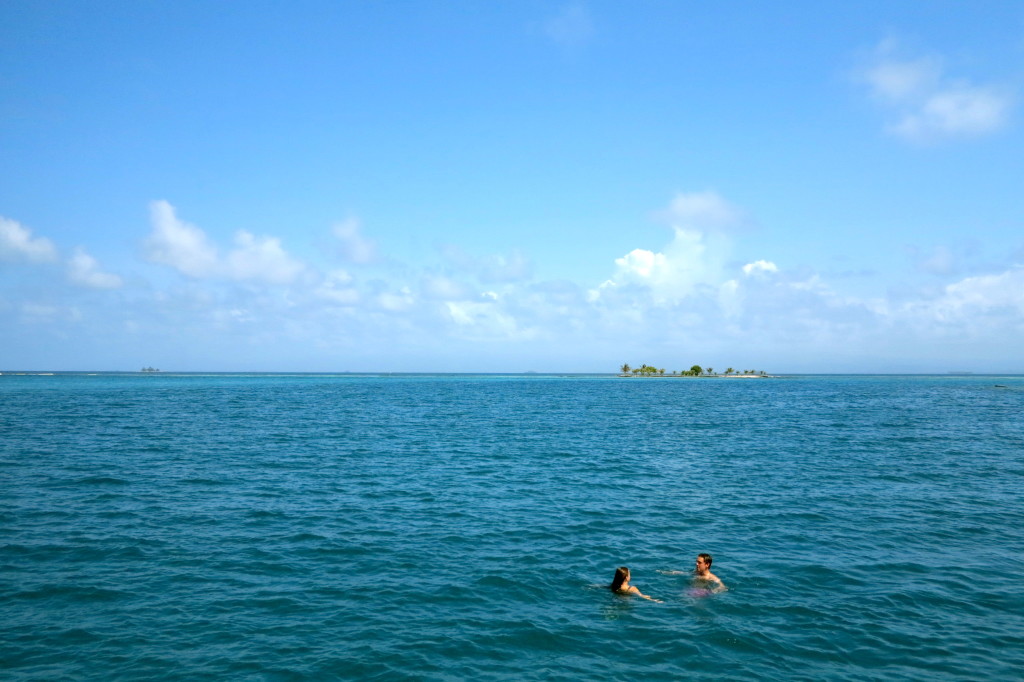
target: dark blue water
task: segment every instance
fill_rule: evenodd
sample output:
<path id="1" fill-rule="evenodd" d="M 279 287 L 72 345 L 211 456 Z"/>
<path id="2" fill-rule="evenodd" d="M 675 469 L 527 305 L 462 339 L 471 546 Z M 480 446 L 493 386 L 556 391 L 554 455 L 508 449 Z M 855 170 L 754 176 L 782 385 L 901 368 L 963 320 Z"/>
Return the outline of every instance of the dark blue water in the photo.
<path id="1" fill-rule="evenodd" d="M 577 377 L 117 376 L 4 376 L 0 378 L 0 676 L 6 679 L 381 679 L 459 680 L 806 679 L 1020 679 L 1024 658 L 1024 377 L 800 377 L 748 380 Z M 688 594 L 690 577 L 659 572 L 690 569 L 698 552 L 709 552 L 729 591 L 701 599 Z M 632 569 L 634 585 L 665 603 L 615 596 L 601 587 L 623 563 Z"/>

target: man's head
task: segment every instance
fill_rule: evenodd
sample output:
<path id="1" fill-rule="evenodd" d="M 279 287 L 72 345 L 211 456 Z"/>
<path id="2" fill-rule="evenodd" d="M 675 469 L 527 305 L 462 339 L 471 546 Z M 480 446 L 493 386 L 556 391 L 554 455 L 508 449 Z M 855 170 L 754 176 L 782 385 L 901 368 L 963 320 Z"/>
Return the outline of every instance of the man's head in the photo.
<path id="1" fill-rule="evenodd" d="M 709 570 L 712 564 L 712 558 L 710 554 L 702 553 L 698 555 L 696 562 L 696 567 L 699 572 L 703 572 Z"/>

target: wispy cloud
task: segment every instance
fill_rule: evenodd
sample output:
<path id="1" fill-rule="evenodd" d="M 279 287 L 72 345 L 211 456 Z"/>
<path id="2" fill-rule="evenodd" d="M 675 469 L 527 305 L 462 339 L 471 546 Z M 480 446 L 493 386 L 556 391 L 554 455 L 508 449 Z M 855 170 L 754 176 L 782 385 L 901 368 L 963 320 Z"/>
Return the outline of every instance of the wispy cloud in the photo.
<path id="1" fill-rule="evenodd" d="M 82 311 L 73 306 L 56 305 L 31 302 L 24 302 L 19 309 L 21 320 L 30 324 L 67 323 L 74 323 L 80 321 L 83 316 Z"/>
<path id="2" fill-rule="evenodd" d="M 474 297 L 475 293 L 469 286 L 453 278 L 437 274 L 427 274 L 422 277 L 420 289 L 426 297 L 437 300 L 452 301 L 465 300 Z"/>
<path id="3" fill-rule="evenodd" d="M 286 253 L 282 247 L 279 239 L 265 236 L 258 237 L 244 230 L 238 232 L 235 237 L 236 248 L 228 254 L 226 262 L 226 271 L 231 278 L 239 280 L 259 280 L 275 284 L 285 284 L 291 282 L 304 269 L 304 265 Z"/>
<path id="4" fill-rule="evenodd" d="M 658 212 L 662 218 L 681 228 L 702 230 L 731 228 L 741 225 L 745 220 L 745 215 L 742 210 L 728 202 L 716 192 L 709 190 L 689 193 L 677 193 L 666 210 Z"/>
<path id="5" fill-rule="evenodd" d="M 53 243 L 48 239 L 41 237 L 33 237 L 31 230 L 12 220 L 0 216 L 0 260 L 12 262 L 20 261 L 38 263 L 52 262 L 57 260 L 57 250 Z"/>
<path id="6" fill-rule="evenodd" d="M 87 253 L 82 247 L 77 247 L 68 261 L 68 276 L 70 281 L 80 286 L 97 289 L 116 289 L 123 285 L 122 277 L 101 271 L 98 261 Z"/>
<path id="7" fill-rule="evenodd" d="M 958 269 L 958 260 L 953 250 L 947 246 L 939 245 L 928 251 L 915 248 L 910 249 L 910 255 L 916 260 L 916 266 L 920 271 L 937 276 L 946 277 L 954 275 Z"/>
<path id="8" fill-rule="evenodd" d="M 376 243 L 362 235 L 362 226 L 359 220 L 355 218 L 349 218 L 333 226 L 332 232 L 339 242 L 342 257 L 348 261 L 357 264 L 366 264 L 374 262 L 377 257 L 377 250 Z"/>
<path id="9" fill-rule="evenodd" d="M 314 295 L 329 302 L 334 305 L 347 306 L 353 306 L 359 303 L 362 297 L 358 289 L 354 284 L 353 278 L 346 270 L 335 270 L 328 273 L 314 289 Z"/>
<path id="10" fill-rule="evenodd" d="M 1007 125 L 1015 98 L 1012 89 L 1004 85 L 975 83 L 967 79 L 947 75 L 942 58 L 934 56 L 915 57 L 903 56 L 896 41 L 890 39 L 883 42 L 873 50 L 865 66 L 858 71 L 858 79 L 866 85 L 872 97 L 884 107 L 889 119 L 885 129 L 892 134 L 912 142 L 931 142 L 954 138 L 976 137 L 997 132 Z"/>
<path id="11" fill-rule="evenodd" d="M 559 13 L 543 23 L 544 34 L 555 43 L 564 47 L 578 47 L 588 42 L 595 33 L 594 23 L 586 6 L 577 2 L 563 7 Z"/>
<path id="12" fill-rule="evenodd" d="M 458 327 L 461 334 L 473 339 L 488 339 L 523 340 L 524 333 L 515 317 L 493 299 L 482 298 L 478 301 L 450 301 L 445 304 L 445 309 L 452 322 Z M 530 336 L 527 330 L 526 336 Z"/>
<path id="13" fill-rule="evenodd" d="M 505 254 L 491 254 L 481 257 L 477 257 L 467 253 L 457 245 L 446 245 L 441 248 L 441 252 L 446 261 L 457 271 L 471 275 L 481 282 L 486 283 L 506 283 L 529 280 L 532 276 L 533 270 L 532 262 L 521 250 L 513 250 Z"/>

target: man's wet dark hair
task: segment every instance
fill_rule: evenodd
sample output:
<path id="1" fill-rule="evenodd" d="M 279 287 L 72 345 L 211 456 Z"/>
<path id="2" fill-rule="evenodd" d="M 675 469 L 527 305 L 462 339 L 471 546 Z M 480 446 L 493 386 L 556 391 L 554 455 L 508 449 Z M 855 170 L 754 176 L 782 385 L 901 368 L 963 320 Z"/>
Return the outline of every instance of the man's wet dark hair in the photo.
<path id="1" fill-rule="evenodd" d="M 698 558 L 703 559 L 706 564 L 709 569 L 712 564 L 712 555 L 705 553 L 698 554 Z"/>

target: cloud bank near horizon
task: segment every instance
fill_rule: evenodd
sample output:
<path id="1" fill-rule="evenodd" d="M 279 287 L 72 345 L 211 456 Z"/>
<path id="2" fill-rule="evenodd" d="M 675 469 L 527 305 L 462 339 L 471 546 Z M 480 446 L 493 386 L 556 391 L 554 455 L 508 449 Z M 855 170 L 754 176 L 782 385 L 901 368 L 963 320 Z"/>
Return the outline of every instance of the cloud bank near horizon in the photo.
<path id="1" fill-rule="evenodd" d="M 572 369 L 600 371 L 607 353 L 637 355 L 687 352 L 742 362 L 736 355 L 756 344 L 760 362 L 807 367 L 800 355 L 814 354 L 821 366 L 860 361 L 877 353 L 882 364 L 914 358 L 949 364 L 941 354 L 974 343 L 984 358 L 987 339 L 1024 338 L 1024 265 L 1010 264 L 897 296 L 866 298 L 845 291 L 825 273 L 781 264 L 776 253 L 752 259 L 736 259 L 746 213 L 713 191 L 678 193 L 658 215 L 669 221 L 667 241 L 659 247 L 641 246 L 607 261 L 608 277 L 599 283 L 536 279 L 528 255 L 520 252 L 472 256 L 452 244 L 440 248 L 433 263 L 403 264 L 383 254 L 354 217 L 324 230 L 338 245 L 326 264 L 299 259 L 277 237 L 238 231 L 228 247 L 219 246 L 203 228 L 180 219 L 174 206 L 163 199 L 151 203 L 149 234 L 140 234 L 142 257 L 125 276 L 107 272 L 81 247 L 74 247 L 65 264 L 69 285 L 94 291 L 100 301 L 53 294 L 1 299 L 0 303 L 23 334 L 49 339 L 118 336 L 113 348 L 129 339 L 182 338 L 222 355 L 225 362 L 258 362 L 261 348 L 301 348 L 299 366 L 319 370 L 351 358 L 356 364 L 381 363 L 390 354 L 403 369 L 448 369 L 453 355 L 465 354 L 475 369 L 505 370 L 501 356 L 516 347 L 528 355 L 546 348 L 553 364 L 571 358 Z M 20 268 L 62 268 L 57 244 L 6 217 L 0 221 L 0 256 Z M 192 368 L 186 354 L 159 343 L 170 362 Z M 152 267 L 177 276 L 166 281 Z M 84 356 L 82 368 L 93 368 Z"/>

